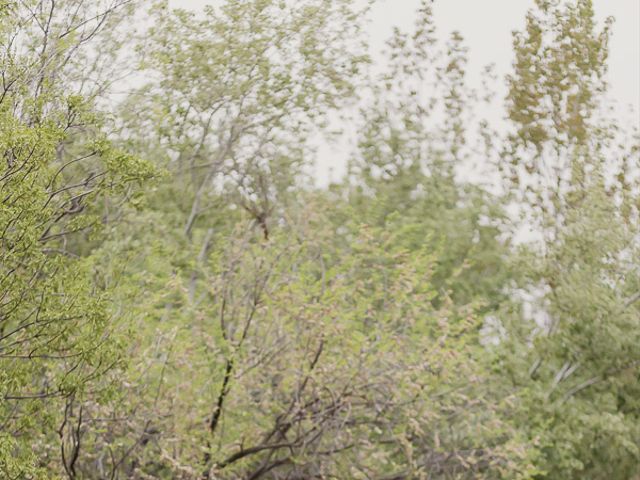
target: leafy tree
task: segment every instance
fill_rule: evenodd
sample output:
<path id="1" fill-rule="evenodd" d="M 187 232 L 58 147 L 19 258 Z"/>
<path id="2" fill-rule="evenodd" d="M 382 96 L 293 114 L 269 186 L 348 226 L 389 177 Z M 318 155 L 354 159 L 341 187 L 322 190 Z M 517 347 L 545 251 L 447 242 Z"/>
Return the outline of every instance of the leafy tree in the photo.
<path id="1" fill-rule="evenodd" d="M 370 66 L 362 30 L 369 3 L 321 0 L 221 2 L 198 15 L 157 2 L 61 0 L 0 1 L 0 477 L 18 479 L 276 479 L 343 478 L 387 480 L 452 479 L 631 478 L 640 475 L 639 366 L 639 139 L 607 118 L 605 73 L 611 22 L 597 26 L 590 0 L 538 0 L 514 40 L 515 61 L 506 104 L 509 129 L 503 136 L 477 117 L 488 100 L 466 86 L 467 50 L 459 32 L 439 41 L 429 1 L 422 2 L 413 32 L 393 32 L 382 68 Z M 345 106 L 358 106 L 348 175 L 327 189 L 315 188 L 306 173 L 314 157 L 313 140 Z M 496 177 L 500 185 L 465 180 L 465 170 L 482 163 L 482 179 Z M 145 26 L 138 36 L 132 19 Z M 536 235 L 522 239 L 525 226 Z"/>
<path id="2" fill-rule="evenodd" d="M 151 165 L 115 147 L 103 131 L 103 122 L 89 101 L 79 94 L 67 76 L 74 70 L 74 57 L 99 29 L 102 23 L 119 5 L 99 6 L 101 14 L 96 19 L 83 1 L 35 2 L 1 2 L 0 13 L 2 92 L 0 96 L 0 132 L 2 208 L 0 212 L 0 365 L 0 417 L 3 427 L 0 436 L 0 475 L 6 478 L 28 478 L 45 475 L 43 468 L 57 452 L 52 451 L 56 429 L 63 441 L 61 466 L 52 471 L 66 470 L 73 476 L 79 438 L 70 452 L 64 439 L 67 434 L 66 414 L 78 397 L 99 398 L 100 392 L 95 390 L 95 381 L 120 363 L 118 339 L 112 336 L 112 309 L 108 303 L 109 293 L 100 283 L 94 270 L 91 250 L 82 246 L 89 233 L 98 233 L 102 221 L 100 203 L 123 198 L 132 183 L 150 176 L 153 171 Z M 38 459 L 31 457 L 32 445 Z M 73 19 L 67 16 L 70 10 L 75 12 Z"/>
<path id="3" fill-rule="evenodd" d="M 525 248 L 515 262 L 524 276 L 519 286 L 534 297 L 529 306 L 533 312 L 524 324 L 517 310 L 513 312 L 499 359 L 501 375 L 507 374 L 520 397 L 519 420 L 539 452 L 537 478 L 632 478 L 638 474 L 638 363 L 640 355 L 638 348 L 638 210 L 637 145 L 629 151 L 615 146 L 621 134 L 601 115 L 610 21 L 598 32 L 590 0 L 572 3 L 538 2 L 527 18 L 526 31 L 515 35 L 515 74 L 510 78 L 509 113 L 515 129 L 504 155 L 504 168 L 518 199 L 524 200 L 522 214 L 540 228 L 540 240 Z"/>
<path id="4" fill-rule="evenodd" d="M 389 230 L 403 229 L 405 233 L 397 239 L 410 249 L 422 248 L 427 243 L 440 253 L 433 279 L 441 297 L 450 295 L 457 304 L 464 305 L 481 296 L 491 309 L 497 306 L 504 280 L 508 275 L 504 261 L 508 252 L 506 242 L 498 240 L 504 218 L 499 199 L 491 195 L 485 188 L 462 181 L 459 175 L 463 169 L 470 168 L 472 159 L 486 155 L 470 145 L 471 114 L 477 103 L 475 95 L 465 84 L 466 50 L 460 33 L 454 32 L 443 49 L 436 34 L 430 5 L 425 1 L 417 19 L 414 33 L 410 35 L 396 31 L 389 43 L 388 61 L 389 69 L 373 82 L 365 97 L 359 133 L 358 149 L 350 163 L 348 215 L 362 222 L 386 226 Z"/>

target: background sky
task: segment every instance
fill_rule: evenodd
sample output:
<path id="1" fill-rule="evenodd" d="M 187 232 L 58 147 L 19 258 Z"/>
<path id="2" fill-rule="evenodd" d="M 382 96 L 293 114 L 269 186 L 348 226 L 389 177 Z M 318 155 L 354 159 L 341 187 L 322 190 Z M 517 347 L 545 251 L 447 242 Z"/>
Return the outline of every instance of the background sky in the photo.
<path id="1" fill-rule="evenodd" d="M 434 0 L 433 6 L 436 25 L 440 35 L 447 36 L 453 29 L 461 32 L 469 49 L 469 79 L 471 87 L 479 87 L 479 74 L 485 65 L 494 64 L 496 73 L 502 78 L 509 70 L 513 58 L 511 46 L 511 31 L 522 29 L 527 10 L 533 5 L 534 0 Z M 609 16 L 614 16 L 613 36 L 610 47 L 609 71 L 610 95 L 619 105 L 620 119 L 625 122 L 635 122 L 640 128 L 640 0 L 593 0 L 597 18 L 602 21 Z M 380 54 L 395 25 L 408 32 L 412 28 L 416 12 L 421 0 L 379 0 L 371 13 L 371 21 L 368 28 L 373 61 L 381 59 Z M 321 185 L 343 173 L 347 155 L 343 149 L 328 145 L 321 145 L 316 172 Z M 197 10 L 209 3 L 219 3 L 221 0 L 170 0 L 171 6 Z M 495 116 L 501 115 L 503 105 L 496 103 Z M 502 89 L 501 94 L 506 91 L 502 82 L 495 88 Z"/>

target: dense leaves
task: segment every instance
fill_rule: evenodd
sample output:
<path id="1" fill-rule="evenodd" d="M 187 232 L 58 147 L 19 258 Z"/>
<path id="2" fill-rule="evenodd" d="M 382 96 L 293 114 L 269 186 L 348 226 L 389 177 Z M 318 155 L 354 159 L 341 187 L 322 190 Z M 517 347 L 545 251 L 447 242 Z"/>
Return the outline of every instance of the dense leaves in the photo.
<path id="1" fill-rule="evenodd" d="M 637 478 L 640 474 L 640 274 L 639 214 L 640 174 L 637 135 L 609 121 L 603 111 L 610 22 L 598 27 L 590 0 L 537 1 L 527 16 L 525 30 L 514 34 L 514 60 L 505 107 L 508 124 L 502 133 L 477 117 L 489 100 L 466 85 L 467 50 L 460 32 L 441 39 L 428 0 L 422 3 L 412 32 L 394 31 L 381 65 L 371 65 L 362 28 L 368 11 L 366 2 L 258 0 L 217 2 L 199 14 L 169 8 L 166 2 L 58 0 L 0 1 L 0 477 L 15 479 L 477 479 Z M 345 177 L 323 190 L 307 178 L 318 133 L 328 131 L 345 110 L 353 112 L 354 145 Z M 479 164 L 481 181 L 468 181 L 468 170 Z"/>

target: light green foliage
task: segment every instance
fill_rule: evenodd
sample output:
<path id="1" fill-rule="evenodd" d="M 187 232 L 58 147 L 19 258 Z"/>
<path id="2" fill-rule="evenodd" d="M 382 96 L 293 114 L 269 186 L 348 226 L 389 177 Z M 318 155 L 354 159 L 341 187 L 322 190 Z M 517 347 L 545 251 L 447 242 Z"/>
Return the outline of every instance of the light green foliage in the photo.
<path id="1" fill-rule="evenodd" d="M 188 237 L 205 212 L 218 208 L 221 197 L 249 212 L 267 236 L 270 218 L 309 160 L 308 135 L 323 123 L 329 110 L 341 105 L 353 93 L 361 65 L 367 62 L 364 48 L 357 39 L 364 15 L 347 0 L 329 2 L 317 0 L 291 2 L 254 0 L 239 3 L 226 3 L 219 8 L 207 7 L 202 15 L 181 10 L 169 11 L 165 3 L 157 4 L 153 16 L 155 23 L 146 41 L 140 45 L 144 67 L 155 80 L 134 94 L 127 104 L 125 116 L 131 119 L 129 128 L 137 133 L 136 140 L 146 143 L 140 148 L 152 148 L 174 174 L 172 184 L 180 202 L 178 208 L 186 213 L 182 225 Z"/>
<path id="2" fill-rule="evenodd" d="M 66 435 L 66 426 L 60 414 L 78 398 L 100 399 L 105 386 L 97 387 L 97 380 L 120 363 L 120 342 L 113 335 L 112 314 L 108 290 L 102 286 L 94 269 L 95 261 L 86 234 L 97 232 L 97 225 L 106 222 L 108 217 L 101 218 L 99 204 L 122 196 L 130 183 L 148 178 L 155 171 L 150 164 L 117 149 L 100 131 L 103 124 L 88 102 L 62 81 L 69 58 L 81 44 L 83 37 L 68 33 L 77 26 L 59 15 L 76 6 L 79 24 L 88 18 L 81 16 L 82 2 L 64 2 L 45 12 L 34 2 L 10 2 L 2 6 L 2 90 L 0 104 L 0 188 L 2 195 L 0 214 L 0 399 L 0 421 L 3 425 L 0 443 L 0 475 L 4 478 L 39 478 L 74 468 L 68 450 L 64 466 L 50 462 L 52 440 Z M 47 472 L 34 466 L 51 467 Z"/>
<path id="3" fill-rule="evenodd" d="M 219 1 L 199 14 L 169 8 L 167 2 L 54 0 L 0 1 L 0 478 L 20 479 L 262 480 L 293 479 L 632 479 L 640 475 L 639 191 L 638 146 L 602 115 L 610 22 L 598 28 L 590 1 L 537 1 L 514 39 L 515 58 L 506 105 L 509 132 L 501 136 L 476 117 L 485 104 L 466 84 L 467 50 L 459 32 L 440 41 L 429 0 L 421 3 L 413 32 L 393 32 L 383 66 L 370 65 L 362 30 L 369 2 L 314 0 Z M 355 143 L 346 177 L 326 189 L 314 188 L 305 173 L 313 158 L 312 138 L 346 107 L 357 105 Z M 465 170 L 479 162 L 483 175 L 495 177 L 496 160 L 502 194 L 494 195 L 480 182 L 465 182 Z M 514 243 L 524 222 L 536 229 L 536 238 Z M 140 20 L 146 31 L 138 37 L 130 20 Z M 119 84 L 122 72 L 134 73 L 133 82 Z"/>
<path id="4" fill-rule="evenodd" d="M 470 128 L 469 113 L 477 103 L 465 83 L 466 50 L 459 33 L 453 33 L 444 47 L 438 42 L 430 6 L 425 6 L 419 13 L 414 34 L 409 35 L 396 32 L 389 44 L 389 70 L 373 81 L 369 94 L 373 100 L 363 108 L 358 148 L 350 164 L 351 174 L 347 186 L 349 198 L 348 215 L 360 221 L 403 232 L 397 239 L 403 246 L 411 250 L 429 245 L 440 253 L 433 276 L 438 297 L 451 295 L 455 303 L 463 305 L 481 297 L 490 309 L 496 306 L 507 273 L 502 260 L 507 254 L 507 244 L 497 241 L 504 218 L 499 201 L 482 188 L 460 181 L 457 174 L 470 165 L 466 161 L 476 153 L 467 140 Z"/>
<path id="5" fill-rule="evenodd" d="M 361 479 L 374 474 L 418 475 L 437 463 L 446 474 L 464 470 L 471 463 L 501 462 L 502 454 L 476 440 L 494 435 L 478 422 L 469 424 L 466 415 L 473 411 L 481 418 L 489 419 L 491 410 L 482 410 L 490 400 L 468 394 L 482 381 L 476 357 L 483 350 L 475 341 L 479 321 L 470 308 L 456 312 L 451 305 L 435 309 L 429 301 L 436 295 L 429 282 L 436 257 L 423 249 L 411 253 L 404 248 L 395 234 L 363 226 L 354 231 L 349 247 L 335 252 L 326 217 L 319 212 L 322 199 L 307 198 L 309 206 L 299 213 L 305 220 L 293 229 L 286 228 L 264 244 L 245 219 L 232 234 L 236 242 L 217 240 L 208 265 L 206 298 L 197 304 L 189 303 L 189 287 L 177 277 L 164 287 L 159 315 L 180 315 L 184 324 L 170 322 L 171 331 L 158 337 L 165 345 L 151 347 L 158 355 L 154 369 L 162 384 L 152 387 L 144 404 L 154 403 L 153 413 L 140 415 L 141 427 L 134 434 L 152 430 L 161 434 L 136 452 L 138 467 L 127 462 L 126 468 L 139 472 L 193 478 L 208 470 L 213 478 L 243 478 L 264 470 L 304 477 L 315 474 Z M 450 429 L 453 412 L 464 413 L 459 423 L 461 430 L 452 436 Z M 508 427 L 492 419 L 499 437 Z M 431 397 L 442 398 L 434 405 Z"/>
<path id="6" fill-rule="evenodd" d="M 512 155 L 505 155 L 515 186 L 528 200 L 524 213 L 541 227 L 542 241 L 516 256 L 517 268 L 525 275 L 518 286 L 534 295 L 533 316 L 523 323 L 519 312 L 514 312 L 500 356 L 500 371 L 508 374 L 521 399 L 518 409 L 531 438 L 538 439 L 540 478 L 632 478 L 639 473 L 638 368 L 640 360 L 638 310 L 638 209 L 637 146 L 628 153 L 614 147 L 618 132 L 598 117 L 606 63 L 609 21 L 601 33 L 595 27 L 591 1 L 579 1 L 574 5 L 563 6 L 543 1 L 528 16 L 526 33 L 516 35 L 516 73 L 511 79 L 510 110 L 518 135 L 510 140 Z M 526 154 L 529 146 L 535 147 L 533 154 Z M 546 48 L 548 35 L 554 39 Z"/>

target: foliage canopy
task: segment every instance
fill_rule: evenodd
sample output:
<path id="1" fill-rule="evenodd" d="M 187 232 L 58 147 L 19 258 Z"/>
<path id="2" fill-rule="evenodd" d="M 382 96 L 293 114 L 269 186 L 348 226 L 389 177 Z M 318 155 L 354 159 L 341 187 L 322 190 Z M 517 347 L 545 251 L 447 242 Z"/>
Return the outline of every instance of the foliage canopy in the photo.
<path id="1" fill-rule="evenodd" d="M 370 4 L 348 0 L 255 0 L 218 2 L 198 15 L 157 2 L 122 0 L 0 0 L 0 477 L 11 479 L 379 479 L 640 479 L 640 151 L 637 134 L 611 121 L 605 112 L 608 42 L 613 22 L 597 25 L 590 0 L 537 0 L 513 40 L 514 59 L 505 106 L 507 127 L 499 130 L 477 116 L 493 97 L 473 91 L 466 82 L 467 50 L 459 32 L 441 41 L 429 1 L 423 1 L 412 32 L 395 31 L 388 43 L 384 64 L 372 66 L 363 27 Z M 308 176 L 318 132 L 326 133 L 345 110 L 353 112 L 354 143 L 345 177 L 326 188 L 316 187 Z M 467 181 L 462 173 L 476 163 L 492 182 Z M 533 239 L 520 240 L 524 225 L 536 231 Z"/>

